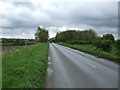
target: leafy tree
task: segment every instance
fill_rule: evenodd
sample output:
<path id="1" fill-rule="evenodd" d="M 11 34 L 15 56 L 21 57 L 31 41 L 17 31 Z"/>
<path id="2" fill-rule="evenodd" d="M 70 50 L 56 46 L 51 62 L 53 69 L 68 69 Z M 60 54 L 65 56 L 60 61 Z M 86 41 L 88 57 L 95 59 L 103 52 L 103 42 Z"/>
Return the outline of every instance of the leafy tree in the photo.
<path id="1" fill-rule="evenodd" d="M 55 38 L 53 38 L 55 37 L 51 38 L 50 37 L 49 42 L 53 43 L 51 42 L 55 42 Z"/>
<path id="2" fill-rule="evenodd" d="M 40 42 L 43 43 L 43 42 L 47 42 L 48 40 L 49 35 L 48 34 L 48 30 L 45 29 L 40 27 L 37 27 L 37 30 L 35 34 L 35 39 Z"/>
<path id="3" fill-rule="evenodd" d="M 64 41 L 64 35 L 63 37 L 62 33 L 58 33 L 57 31 L 57 34 L 55 38 L 57 42 L 61 42 Z"/>
<path id="4" fill-rule="evenodd" d="M 83 31 L 77 30 L 79 31 L 73 30 L 68 30 L 58 33 L 57 33 L 55 38 L 57 42 L 64 42 L 76 40 L 88 40 L 86 41 L 91 40 L 93 40 L 97 38 L 98 36 L 96 32 L 94 30 L 90 29 L 88 30 Z"/>
<path id="5" fill-rule="evenodd" d="M 110 40 L 113 42 L 115 41 L 113 40 L 115 40 L 113 35 L 111 34 L 104 34 L 103 37 L 103 39 Z"/>

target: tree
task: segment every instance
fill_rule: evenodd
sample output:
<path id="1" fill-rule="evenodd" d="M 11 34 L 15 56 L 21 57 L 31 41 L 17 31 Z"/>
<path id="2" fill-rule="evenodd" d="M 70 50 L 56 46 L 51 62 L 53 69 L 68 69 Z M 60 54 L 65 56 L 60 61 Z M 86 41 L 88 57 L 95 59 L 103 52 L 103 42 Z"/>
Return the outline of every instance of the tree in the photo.
<path id="1" fill-rule="evenodd" d="M 111 34 L 104 34 L 103 37 L 103 39 L 107 40 L 111 40 L 113 43 L 114 41 L 115 40 L 113 35 Z"/>
<path id="2" fill-rule="evenodd" d="M 89 41 L 97 39 L 98 37 L 97 33 L 93 30 L 91 29 L 83 31 L 77 30 L 78 31 L 74 30 L 68 30 L 61 32 L 57 33 L 55 37 L 56 41 L 59 42 L 63 42 L 77 40 L 84 40 Z"/>
<path id="3" fill-rule="evenodd" d="M 38 26 L 37 29 L 37 30 L 35 34 L 35 39 L 40 42 L 43 43 L 43 42 L 47 42 L 48 40 L 49 35 L 48 34 L 48 30 L 45 29 Z"/>

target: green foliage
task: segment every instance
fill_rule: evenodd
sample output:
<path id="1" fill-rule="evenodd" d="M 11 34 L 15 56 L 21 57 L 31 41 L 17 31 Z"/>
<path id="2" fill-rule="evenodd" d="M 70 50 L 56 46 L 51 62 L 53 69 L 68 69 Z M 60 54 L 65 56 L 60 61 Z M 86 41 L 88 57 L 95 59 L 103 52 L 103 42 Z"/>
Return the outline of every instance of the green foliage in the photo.
<path id="1" fill-rule="evenodd" d="M 23 39 L 10 38 L 2 38 L 2 43 L 15 43 L 13 44 L 17 43 L 15 44 L 20 43 L 24 43 L 27 42 L 25 41 L 30 39 Z"/>
<path id="2" fill-rule="evenodd" d="M 43 43 L 43 42 L 47 42 L 48 40 L 49 35 L 48 34 L 48 30 L 45 29 L 40 27 L 37 27 L 37 30 L 35 34 L 35 39 L 40 42 Z"/>
<path id="3" fill-rule="evenodd" d="M 116 46 L 119 51 L 120 49 L 120 40 L 116 40 L 115 45 Z"/>
<path id="4" fill-rule="evenodd" d="M 2 45 L 25 45 L 25 43 L 24 43 L 18 42 L 20 43 L 0 43 Z"/>
<path id="5" fill-rule="evenodd" d="M 115 40 L 113 35 L 111 34 L 104 34 L 103 37 L 103 39 L 107 40 L 111 40 L 113 43 L 114 41 Z"/>
<path id="6" fill-rule="evenodd" d="M 48 44 L 44 43 L 40 43 L 42 44 L 39 44 L 28 46 L 18 49 L 8 52 L 4 53 L 2 56 L 2 80 L 3 86 L 1 87 L 6 88 L 45 88 L 45 80 L 47 65 L 48 49 Z"/>
<path id="7" fill-rule="evenodd" d="M 49 38 L 49 42 L 55 42 L 55 38 L 51 38 L 50 40 Z"/>
<path id="8" fill-rule="evenodd" d="M 88 40 L 86 41 L 96 39 L 98 38 L 98 36 L 94 30 L 90 29 L 89 30 L 81 31 L 77 30 L 79 31 L 73 30 L 67 30 L 56 34 L 55 41 L 58 42 L 63 42 L 77 40 Z"/>
<path id="9" fill-rule="evenodd" d="M 97 49 L 101 49 L 102 47 L 102 43 L 101 45 L 102 40 L 95 40 L 93 43 L 93 44 Z"/>
<path id="10" fill-rule="evenodd" d="M 30 45 L 37 44 L 37 42 L 26 42 L 25 45 Z"/>
<path id="11" fill-rule="evenodd" d="M 80 40 L 73 40 L 71 41 L 66 41 L 66 43 L 71 44 L 92 44 L 92 41 Z"/>
<path id="12" fill-rule="evenodd" d="M 112 44 L 111 40 L 97 40 L 93 42 L 93 45 L 98 49 L 105 51 L 110 52 L 112 48 L 111 46 Z"/>
<path id="13" fill-rule="evenodd" d="M 117 55 L 119 55 L 120 57 L 120 40 L 116 40 L 115 42 L 115 46 L 117 49 Z"/>
<path id="14" fill-rule="evenodd" d="M 36 43 L 36 40 L 34 39 L 22 39 L 18 38 L 20 39 L 16 38 L 2 38 L 2 43 L 0 43 L 0 45 L 26 45 L 26 43 Z"/>

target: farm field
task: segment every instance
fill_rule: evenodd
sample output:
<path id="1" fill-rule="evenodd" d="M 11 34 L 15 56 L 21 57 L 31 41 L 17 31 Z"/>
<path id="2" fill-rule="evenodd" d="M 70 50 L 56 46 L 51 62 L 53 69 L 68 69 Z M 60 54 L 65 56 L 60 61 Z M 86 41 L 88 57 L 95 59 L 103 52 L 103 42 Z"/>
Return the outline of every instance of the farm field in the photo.
<path id="1" fill-rule="evenodd" d="M 10 51 L 16 49 L 18 49 L 25 46 L 21 45 L 3 45 L 2 47 L 1 45 L 2 51 L 2 53 Z"/>
<path id="2" fill-rule="evenodd" d="M 5 88 L 44 88 L 45 86 L 45 81 L 47 65 L 48 49 L 48 44 L 46 43 L 42 43 L 38 44 L 24 47 L 17 47 L 17 46 L 15 47 L 20 49 L 15 49 L 11 51 L 9 51 L 3 54 L 2 57 L 2 87 Z"/>

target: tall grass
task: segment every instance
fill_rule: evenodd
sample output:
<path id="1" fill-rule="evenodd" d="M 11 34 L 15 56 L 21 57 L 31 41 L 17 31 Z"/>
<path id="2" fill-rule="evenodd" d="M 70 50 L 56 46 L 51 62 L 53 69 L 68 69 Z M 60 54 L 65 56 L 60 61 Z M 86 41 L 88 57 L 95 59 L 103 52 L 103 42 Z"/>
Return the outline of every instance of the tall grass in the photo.
<path id="1" fill-rule="evenodd" d="M 40 44 L 38 44 L 30 46 L 25 47 L 8 52 L 4 54 L 3 53 L 2 60 L 2 68 L 3 66 L 2 71 L 3 69 L 2 74 L 2 78 L 3 78 L 2 80 L 3 88 L 44 88 L 45 86 L 45 80 L 47 65 L 48 48 L 48 44 L 44 43 Z"/>

